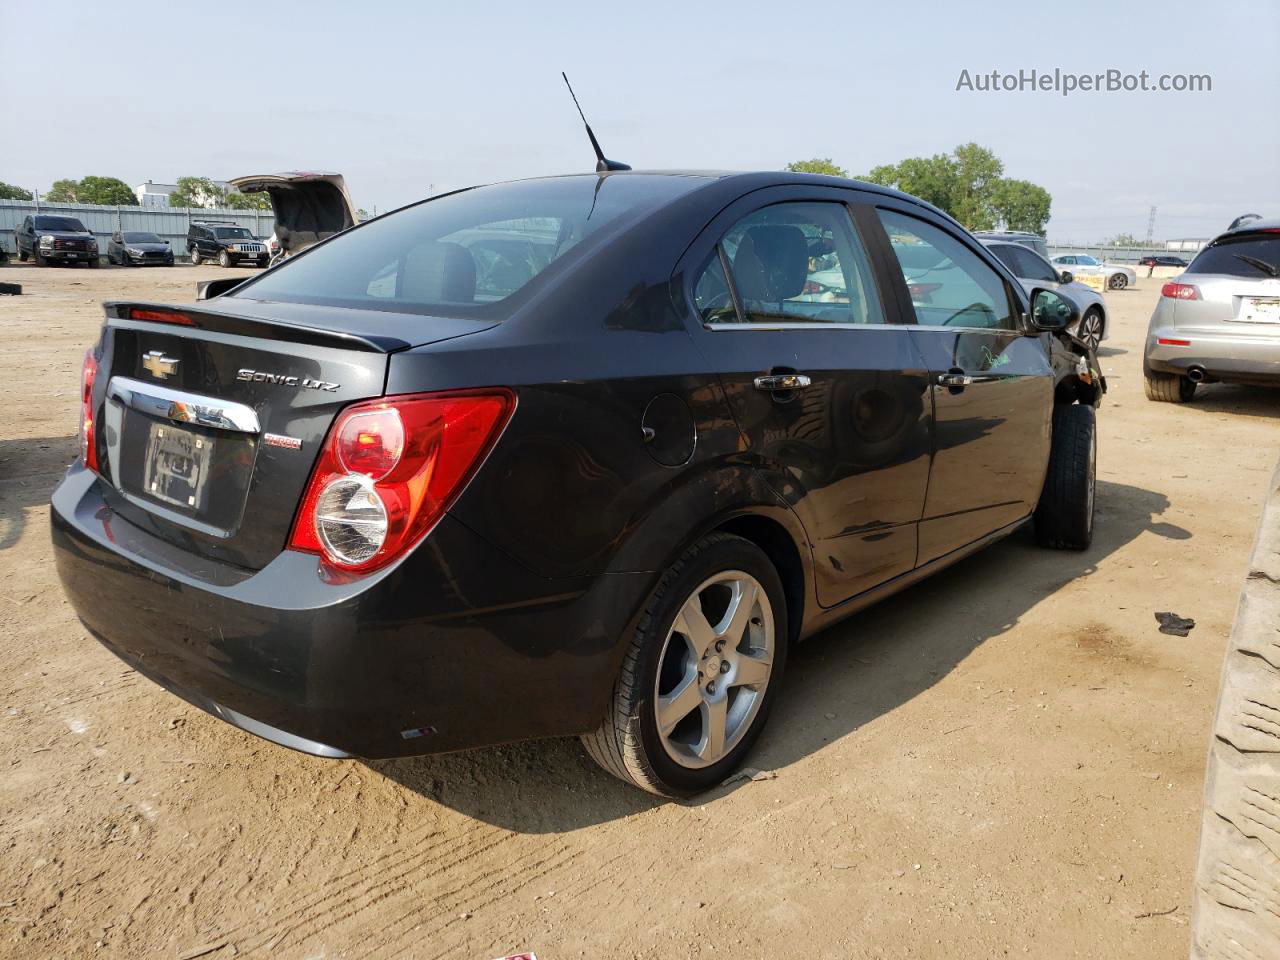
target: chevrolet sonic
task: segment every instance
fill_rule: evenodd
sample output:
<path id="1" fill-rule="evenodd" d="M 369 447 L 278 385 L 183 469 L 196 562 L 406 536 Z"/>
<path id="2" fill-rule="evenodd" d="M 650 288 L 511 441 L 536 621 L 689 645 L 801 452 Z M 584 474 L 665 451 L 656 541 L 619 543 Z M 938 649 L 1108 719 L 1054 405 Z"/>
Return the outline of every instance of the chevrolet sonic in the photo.
<path id="1" fill-rule="evenodd" d="M 52 496 L 52 533 L 61 581 L 87 631 L 143 674 L 202 709 L 264 739 L 321 756 L 384 758 L 573 734 L 608 772 L 659 795 L 686 796 L 721 782 L 753 746 L 778 695 L 789 648 L 797 641 L 1031 523 L 1045 546 L 1085 549 L 1093 531 L 1096 409 L 1105 386 L 1091 350 L 1066 332 L 1080 315 L 1066 295 L 1022 285 L 951 217 L 910 196 L 854 181 L 786 173 L 727 174 L 607 172 L 489 185 L 433 198 L 351 228 L 252 278 L 214 280 L 190 306 L 114 301 L 82 369 L 81 454 Z"/>

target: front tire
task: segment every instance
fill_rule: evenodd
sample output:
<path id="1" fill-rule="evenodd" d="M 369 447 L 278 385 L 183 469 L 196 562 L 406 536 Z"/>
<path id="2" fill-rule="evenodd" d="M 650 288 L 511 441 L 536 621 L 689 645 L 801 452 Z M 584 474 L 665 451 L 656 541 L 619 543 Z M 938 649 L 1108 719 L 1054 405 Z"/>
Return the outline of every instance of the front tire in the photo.
<path id="1" fill-rule="evenodd" d="M 699 541 L 665 573 L 649 597 L 630 641 L 606 716 L 598 729 L 581 737 L 587 752 L 601 767 L 623 781 L 664 797 L 688 797 L 718 785 L 737 767 L 751 749 L 764 726 L 781 682 L 787 653 L 788 621 L 780 577 L 765 553 L 749 540 L 718 532 Z"/>
<path id="2" fill-rule="evenodd" d="M 1055 407 L 1053 414 L 1051 451 L 1044 486 L 1034 516 L 1035 537 L 1042 546 L 1059 549 L 1085 550 L 1092 541 L 1096 487 L 1096 418 L 1093 406 L 1074 404 Z"/>
<path id="3" fill-rule="evenodd" d="M 231 258 L 226 250 L 219 251 L 218 262 L 221 267 L 226 268 L 232 266 Z"/>
<path id="4" fill-rule="evenodd" d="M 1110 279 L 1108 285 L 1111 290 L 1123 290 L 1128 286 L 1127 276 L 1123 274 L 1115 274 Z"/>
<path id="5" fill-rule="evenodd" d="M 1148 400 L 1159 402 L 1182 403 L 1190 401 L 1194 396 L 1197 384 L 1184 376 L 1155 372 L 1144 372 L 1144 390 Z"/>
<path id="6" fill-rule="evenodd" d="M 1078 327 L 1078 338 L 1088 344 L 1091 349 L 1095 351 L 1099 348 L 1105 333 L 1104 321 L 1101 312 L 1095 307 L 1088 310 L 1080 321 Z"/>
<path id="7" fill-rule="evenodd" d="M 24 251 L 19 246 L 18 251 L 18 258 L 20 262 L 27 262 L 29 256 L 28 252 Z"/>
<path id="8" fill-rule="evenodd" d="M 190 252 L 190 260 L 193 265 L 197 266 L 201 264 L 202 258 L 200 251 L 198 247 L 193 247 Z"/>

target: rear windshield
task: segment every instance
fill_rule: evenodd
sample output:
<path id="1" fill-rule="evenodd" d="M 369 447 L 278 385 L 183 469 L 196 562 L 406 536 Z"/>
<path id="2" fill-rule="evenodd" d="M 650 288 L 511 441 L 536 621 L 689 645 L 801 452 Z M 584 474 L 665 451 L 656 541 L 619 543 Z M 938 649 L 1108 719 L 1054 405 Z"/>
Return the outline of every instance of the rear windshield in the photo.
<path id="1" fill-rule="evenodd" d="M 34 227 L 37 229 L 74 232 L 86 232 L 82 223 L 77 219 L 68 217 L 52 216 L 39 216 L 34 218 Z"/>
<path id="2" fill-rule="evenodd" d="M 579 245 L 587 246 L 606 225 L 623 223 L 656 208 L 704 182 L 699 177 L 615 175 L 606 177 L 576 176 L 498 184 L 438 197 L 361 225 L 279 266 L 235 293 L 246 298 L 426 314 L 491 315 L 497 305 L 530 285 L 549 265 Z"/>
<path id="3" fill-rule="evenodd" d="M 1250 234 L 1217 241 L 1199 253 L 1187 269 L 1186 273 L 1227 275 L 1248 278 L 1280 277 L 1280 233 Z"/>

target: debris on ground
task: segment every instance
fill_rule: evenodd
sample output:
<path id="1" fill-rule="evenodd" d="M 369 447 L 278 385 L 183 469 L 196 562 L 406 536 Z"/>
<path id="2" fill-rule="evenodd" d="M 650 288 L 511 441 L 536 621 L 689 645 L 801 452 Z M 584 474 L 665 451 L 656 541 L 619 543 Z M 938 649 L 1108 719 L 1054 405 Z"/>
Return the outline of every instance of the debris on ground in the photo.
<path id="1" fill-rule="evenodd" d="M 1172 612 L 1157 612 L 1153 615 L 1159 623 L 1159 632 L 1172 636 L 1187 637 L 1191 629 L 1195 627 L 1196 621 L 1190 618 L 1184 618 Z"/>
<path id="2" fill-rule="evenodd" d="M 776 779 L 777 775 L 776 771 L 771 770 L 765 771 L 754 768 L 746 767 L 733 774 L 722 782 L 721 786 L 727 786 L 738 782 L 759 781 Z"/>

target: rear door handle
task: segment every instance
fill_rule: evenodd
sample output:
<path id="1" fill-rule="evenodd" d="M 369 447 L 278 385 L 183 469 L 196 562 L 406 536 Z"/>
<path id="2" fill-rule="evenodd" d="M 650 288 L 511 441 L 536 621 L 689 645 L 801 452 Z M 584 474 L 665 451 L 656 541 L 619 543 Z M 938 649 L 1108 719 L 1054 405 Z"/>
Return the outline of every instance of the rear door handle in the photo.
<path id="1" fill-rule="evenodd" d="M 758 389 L 764 391 L 787 391 L 805 388 L 811 385 L 811 378 L 807 375 L 796 373 L 788 373 L 784 374 L 774 374 L 756 377 L 753 385 Z"/>

